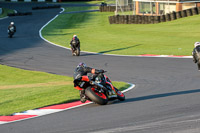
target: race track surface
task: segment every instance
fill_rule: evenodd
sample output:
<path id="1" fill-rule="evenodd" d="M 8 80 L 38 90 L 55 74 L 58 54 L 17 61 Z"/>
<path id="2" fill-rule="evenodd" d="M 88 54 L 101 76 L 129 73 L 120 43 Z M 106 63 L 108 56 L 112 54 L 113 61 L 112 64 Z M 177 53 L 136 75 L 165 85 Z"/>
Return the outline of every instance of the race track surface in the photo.
<path id="1" fill-rule="evenodd" d="M 54 9 L 32 11 L 31 9 L 37 3 L 24 3 L 16 4 L 0 3 L 1 7 L 9 7 L 17 10 L 33 12 L 33 15 L 27 16 L 10 17 L 6 19 L 0 20 L 0 64 L 2 64 L 30 70 L 34 70 L 69 76 L 72 76 L 74 69 L 79 62 L 84 62 L 89 66 L 106 70 L 109 77 L 114 81 L 123 81 L 133 83 L 137 86 L 134 89 L 125 93 L 126 97 L 126 101 L 122 102 L 115 101 L 108 105 L 102 106 L 92 104 L 70 110 L 65 111 L 48 115 L 27 120 L 0 125 L 0 133 L 80 133 L 78 132 L 86 133 L 133 133 L 196 133 L 200 133 L 200 95 L 200 84 L 199 86 L 200 73 L 197 69 L 197 65 L 192 62 L 192 59 L 166 58 L 127 57 L 89 54 L 90 53 L 81 53 L 81 57 L 73 57 L 69 50 L 52 45 L 42 40 L 39 35 L 39 29 L 62 10 Z M 7 33 L 7 26 L 13 20 L 17 27 L 17 32 L 12 39 L 8 38 Z"/>

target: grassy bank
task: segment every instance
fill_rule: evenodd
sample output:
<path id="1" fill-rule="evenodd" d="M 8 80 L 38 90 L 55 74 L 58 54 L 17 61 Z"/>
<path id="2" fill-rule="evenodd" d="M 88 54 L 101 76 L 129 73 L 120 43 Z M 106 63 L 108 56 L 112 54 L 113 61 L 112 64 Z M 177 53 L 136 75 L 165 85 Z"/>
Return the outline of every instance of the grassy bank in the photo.
<path id="1" fill-rule="evenodd" d="M 14 13 L 14 11 L 6 8 L 2 8 L 3 10 L 3 12 L 0 16 L 0 18 L 6 17 L 8 13 Z"/>
<path id="2" fill-rule="evenodd" d="M 79 100 L 79 94 L 78 90 L 74 89 L 73 84 L 73 79 L 70 77 L 65 76 L 57 75 L 41 72 L 33 71 L 29 71 L 16 68 L 10 67 L 4 65 L 0 65 L 0 71 L 1 69 L 0 78 L 0 115 L 8 115 L 13 113 L 18 112 L 24 111 L 37 108 L 54 104 L 65 103 L 77 100 Z M 114 85 L 119 88 L 122 89 L 129 87 L 129 85 L 123 82 L 114 82 Z"/>
<path id="3" fill-rule="evenodd" d="M 157 24 L 150 24 L 146 25 L 138 24 L 120 24 L 118 25 L 114 24 L 110 25 L 108 21 L 108 16 L 114 15 L 112 13 L 90 12 L 92 13 L 61 14 L 56 19 L 43 29 L 42 33 L 45 38 L 50 41 L 63 46 L 68 47 L 73 34 L 77 34 L 81 41 L 81 50 L 86 51 L 91 51 L 101 53 L 118 54 L 129 55 L 152 54 L 175 55 L 191 55 L 191 51 L 195 42 L 199 41 L 200 31 L 200 22 L 199 24 L 200 15 L 193 16 L 176 20 L 174 21 Z M 67 8 L 66 12 L 67 11 L 82 10 L 84 9 L 74 8 Z M 85 7 L 89 10 L 93 7 Z"/>

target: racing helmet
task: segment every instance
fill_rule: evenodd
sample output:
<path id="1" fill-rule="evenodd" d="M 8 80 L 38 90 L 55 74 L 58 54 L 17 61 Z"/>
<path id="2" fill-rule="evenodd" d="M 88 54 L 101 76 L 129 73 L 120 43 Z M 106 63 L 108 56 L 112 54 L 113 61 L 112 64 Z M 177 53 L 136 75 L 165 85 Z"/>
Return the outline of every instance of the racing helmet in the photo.
<path id="1" fill-rule="evenodd" d="M 195 42 L 194 47 L 196 47 L 200 45 L 200 42 Z"/>
<path id="2" fill-rule="evenodd" d="M 84 67 L 82 68 L 86 67 L 86 64 L 82 62 L 80 63 L 79 63 L 77 67 Z"/>
<path id="3" fill-rule="evenodd" d="M 12 25 L 14 25 L 14 22 L 9 23 Z"/>
<path id="4" fill-rule="evenodd" d="M 73 38 L 76 38 L 77 36 L 78 35 L 73 35 Z"/>

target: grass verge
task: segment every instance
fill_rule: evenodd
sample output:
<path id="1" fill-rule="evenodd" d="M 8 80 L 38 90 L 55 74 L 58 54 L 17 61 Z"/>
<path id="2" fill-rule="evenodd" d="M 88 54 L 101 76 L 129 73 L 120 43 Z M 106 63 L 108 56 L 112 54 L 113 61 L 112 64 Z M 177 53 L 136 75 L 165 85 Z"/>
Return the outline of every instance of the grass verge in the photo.
<path id="1" fill-rule="evenodd" d="M 78 90 L 74 89 L 73 85 L 73 81 L 72 77 L 51 74 L 42 72 L 34 71 L 30 71 L 16 68 L 10 67 L 4 65 L 0 65 L 0 71 L 1 69 L 0 78 L 0 116 L 3 115 L 8 115 L 12 114 L 16 112 L 20 112 L 28 110 L 46 106 L 56 104 L 69 102 L 79 100 L 79 94 Z M 121 90 L 125 89 L 129 87 L 129 84 L 122 82 L 114 82 L 113 84 L 118 88 Z"/>
<path id="2" fill-rule="evenodd" d="M 190 55 L 193 48 L 193 44 L 197 41 L 199 41 L 200 31 L 200 22 L 199 24 L 200 15 L 197 15 L 185 18 L 178 19 L 174 21 L 161 23 L 157 24 L 118 24 L 114 24 L 110 25 L 108 21 L 108 16 L 114 15 L 114 13 L 96 12 L 92 12 L 88 13 L 62 14 L 58 17 L 42 30 L 42 34 L 44 38 L 52 42 L 62 46 L 69 47 L 69 43 L 73 35 L 73 34 L 77 34 L 80 39 L 81 43 L 81 51 L 90 51 L 94 52 L 101 53 L 128 55 L 155 54 L 164 55 Z M 71 7 L 65 11 L 84 10 L 80 8 L 75 8 Z M 95 7 L 85 7 L 85 9 L 89 10 Z"/>
<path id="3" fill-rule="evenodd" d="M 10 9 L 5 8 L 1 8 L 3 9 L 3 12 L 0 16 L 0 18 L 6 17 L 8 13 L 14 13 L 14 11 Z"/>

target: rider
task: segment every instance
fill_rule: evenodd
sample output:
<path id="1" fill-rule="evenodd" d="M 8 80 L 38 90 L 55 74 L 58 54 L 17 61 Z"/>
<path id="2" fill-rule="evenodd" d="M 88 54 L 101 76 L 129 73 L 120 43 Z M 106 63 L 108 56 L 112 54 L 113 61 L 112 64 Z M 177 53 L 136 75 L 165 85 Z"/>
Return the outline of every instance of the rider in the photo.
<path id="1" fill-rule="evenodd" d="M 10 31 L 12 27 L 14 30 L 12 31 L 16 32 L 16 25 L 15 27 L 14 22 L 11 22 L 9 26 L 8 27 L 9 32 Z"/>
<path id="2" fill-rule="evenodd" d="M 195 42 L 194 47 L 192 54 L 194 63 L 197 63 L 198 59 L 199 61 L 200 55 L 200 42 Z M 198 63 L 198 70 L 200 70 L 200 67 Z"/>
<path id="3" fill-rule="evenodd" d="M 75 47 L 81 48 L 80 47 L 80 41 L 78 37 L 76 36 L 78 35 L 73 35 L 73 37 L 70 43 L 72 51 L 74 51 Z"/>
<path id="4" fill-rule="evenodd" d="M 98 74 L 103 73 L 104 73 L 104 70 L 100 69 L 99 71 L 99 69 L 95 69 L 90 67 L 86 67 L 88 66 L 84 63 L 83 62 L 79 63 L 79 64 L 76 68 L 74 72 L 74 79 L 77 79 L 83 76 L 84 75 L 91 74 L 93 75 L 89 78 L 93 78 L 92 79 L 98 75 Z"/>
<path id="5" fill-rule="evenodd" d="M 86 64 L 81 62 L 76 68 L 74 72 L 74 80 L 77 79 L 81 78 L 83 75 L 87 75 L 87 74 L 91 76 L 89 76 L 90 80 L 94 79 L 95 77 L 102 73 L 104 73 L 104 70 L 100 69 L 100 70 L 89 67 L 86 66 Z M 83 104 L 85 101 L 86 101 L 84 93 L 85 93 L 83 89 L 81 92 L 80 90 L 80 99 Z"/>

